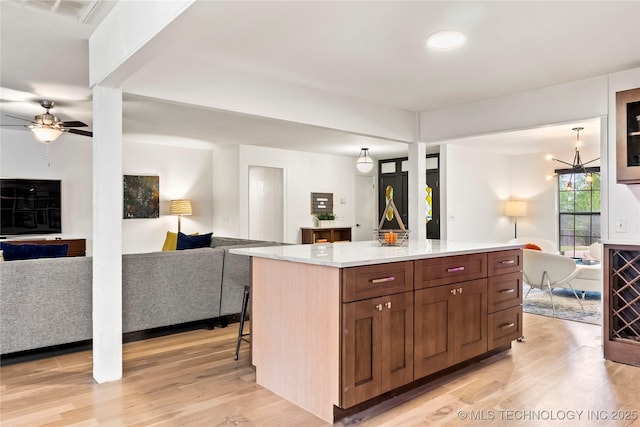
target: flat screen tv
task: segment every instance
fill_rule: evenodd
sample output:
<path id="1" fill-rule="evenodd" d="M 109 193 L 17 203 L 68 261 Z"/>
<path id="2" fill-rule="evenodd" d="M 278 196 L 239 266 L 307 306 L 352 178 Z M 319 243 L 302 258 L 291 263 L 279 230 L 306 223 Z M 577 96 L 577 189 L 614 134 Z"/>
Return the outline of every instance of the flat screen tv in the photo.
<path id="1" fill-rule="evenodd" d="M 29 234 L 46 234 L 61 233 L 61 180 L 21 179 L 2 179 L 0 181 L 0 236 L 22 235 Z"/>

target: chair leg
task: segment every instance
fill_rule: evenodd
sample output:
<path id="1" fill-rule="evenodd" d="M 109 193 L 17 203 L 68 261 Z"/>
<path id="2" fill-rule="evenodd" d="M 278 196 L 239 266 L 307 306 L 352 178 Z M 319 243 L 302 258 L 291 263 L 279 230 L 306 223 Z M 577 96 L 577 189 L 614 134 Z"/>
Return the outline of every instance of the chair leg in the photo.
<path id="1" fill-rule="evenodd" d="M 249 342 L 245 337 L 249 335 L 244 333 L 244 326 L 248 304 L 249 296 L 249 287 L 245 285 L 243 300 L 242 309 L 239 328 L 237 341 L 235 354 L 234 356 L 234 360 L 238 360 L 241 341 Z"/>
<path id="2" fill-rule="evenodd" d="M 553 300 L 553 296 L 552 289 L 550 285 L 550 280 L 546 271 L 543 274 L 543 284 L 546 276 L 546 283 L 549 290 L 550 300 L 551 298 L 552 309 L 553 317 L 555 317 L 555 306 Z"/>
<path id="3" fill-rule="evenodd" d="M 584 307 L 574 288 L 572 286 L 570 282 L 567 282 L 568 285 L 572 291 L 574 295 L 578 301 L 580 305 L 582 310 L 584 311 Z"/>

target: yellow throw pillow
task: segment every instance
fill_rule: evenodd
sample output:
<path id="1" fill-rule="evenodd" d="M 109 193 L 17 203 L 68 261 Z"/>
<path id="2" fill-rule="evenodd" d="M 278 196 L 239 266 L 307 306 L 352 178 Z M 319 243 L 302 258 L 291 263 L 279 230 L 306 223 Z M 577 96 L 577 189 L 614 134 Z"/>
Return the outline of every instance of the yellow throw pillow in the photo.
<path id="1" fill-rule="evenodd" d="M 177 233 L 175 233 L 168 231 L 162 248 L 162 251 L 175 251 L 177 246 L 177 237 L 178 237 Z M 190 235 L 192 236 L 196 236 L 200 234 L 199 233 L 194 233 Z"/>
<path id="2" fill-rule="evenodd" d="M 177 242 L 177 233 L 174 233 L 169 231 L 166 233 L 166 237 L 162 248 L 162 251 L 171 251 L 176 250 Z"/>

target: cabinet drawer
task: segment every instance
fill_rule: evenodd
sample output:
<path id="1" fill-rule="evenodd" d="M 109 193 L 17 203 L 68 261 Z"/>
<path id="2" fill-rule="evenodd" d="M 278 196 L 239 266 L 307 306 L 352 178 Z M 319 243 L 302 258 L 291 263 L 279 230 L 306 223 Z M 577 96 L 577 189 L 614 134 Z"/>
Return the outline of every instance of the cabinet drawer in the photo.
<path id="1" fill-rule="evenodd" d="M 522 304 L 522 272 L 512 273 L 488 278 L 488 309 L 489 313 L 520 305 Z"/>
<path id="2" fill-rule="evenodd" d="M 416 261 L 415 265 L 416 283 L 416 289 L 418 289 L 471 280 L 487 277 L 487 256 L 485 252 L 480 254 L 462 255 L 427 259 Z"/>
<path id="3" fill-rule="evenodd" d="M 413 262 L 407 261 L 403 262 L 344 268 L 342 274 L 342 298 L 343 302 L 348 302 L 409 291 L 413 291 Z"/>
<path id="4" fill-rule="evenodd" d="M 488 253 L 488 275 L 491 276 L 522 271 L 522 249 L 514 249 L 516 250 L 501 251 Z"/>
<path id="5" fill-rule="evenodd" d="M 522 336 L 522 306 L 518 306 L 489 314 L 488 317 L 488 350 L 511 344 L 510 342 Z"/>

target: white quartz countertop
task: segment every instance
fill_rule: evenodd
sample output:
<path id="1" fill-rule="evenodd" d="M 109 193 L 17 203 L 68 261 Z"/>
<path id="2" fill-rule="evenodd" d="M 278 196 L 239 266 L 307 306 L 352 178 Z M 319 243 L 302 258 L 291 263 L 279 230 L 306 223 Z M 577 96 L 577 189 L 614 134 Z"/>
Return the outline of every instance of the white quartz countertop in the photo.
<path id="1" fill-rule="evenodd" d="M 433 240 L 414 241 L 410 240 L 402 246 L 383 246 L 377 241 L 350 242 L 276 246 L 264 247 L 234 248 L 230 249 L 230 253 L 258 257 L 341 268 L 404 261 L 437 257 L 514 249 L 522 248 L 522 244 L 487 243 Z"/>

